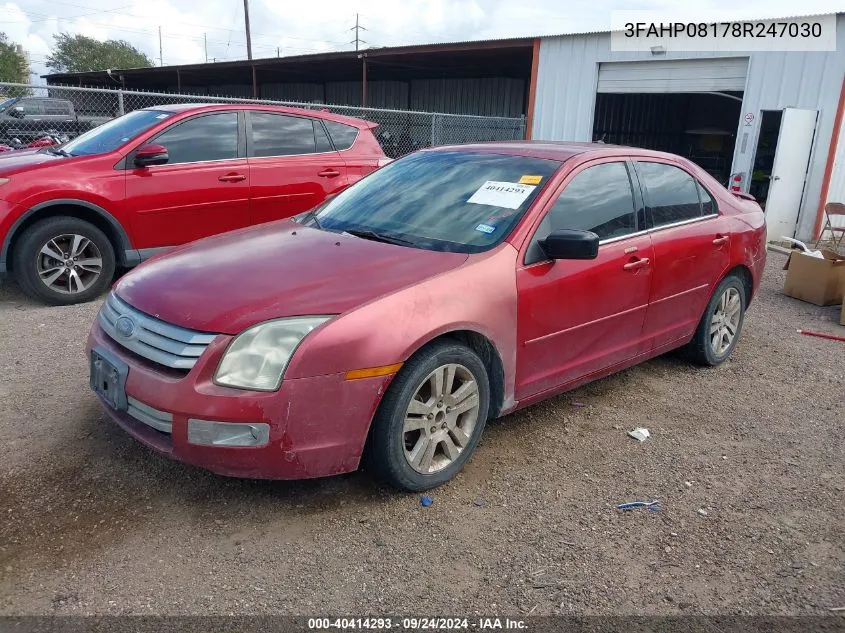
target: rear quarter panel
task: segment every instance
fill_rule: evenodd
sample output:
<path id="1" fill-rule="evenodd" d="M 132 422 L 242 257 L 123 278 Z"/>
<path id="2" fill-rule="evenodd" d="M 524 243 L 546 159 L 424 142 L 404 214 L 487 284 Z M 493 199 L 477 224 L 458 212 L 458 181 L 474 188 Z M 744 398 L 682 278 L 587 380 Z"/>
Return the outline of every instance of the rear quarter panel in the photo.
<path id="1" fill-rule="evenodd" d="M 351 185 L 379 168 L 379 164 L 386 156 L 374 134 L 373 129 L 361 129 L 352 147 L 339 153 L 347 165 L 348 184 Z"/>

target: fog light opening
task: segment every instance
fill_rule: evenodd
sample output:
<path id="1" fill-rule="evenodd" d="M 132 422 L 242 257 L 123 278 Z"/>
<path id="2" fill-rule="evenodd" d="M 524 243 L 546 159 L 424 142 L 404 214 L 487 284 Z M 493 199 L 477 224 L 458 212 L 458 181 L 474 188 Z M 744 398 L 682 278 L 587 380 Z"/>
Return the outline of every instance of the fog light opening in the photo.
<path id="1" fill-rule="evenodd" d="M 188 443 L 198 445 L 232 447 L 255 447 L 267 445 L 269 441 L 269 425 L 265 423 L 233 423 L 193 419 L 188 419 Z"/>

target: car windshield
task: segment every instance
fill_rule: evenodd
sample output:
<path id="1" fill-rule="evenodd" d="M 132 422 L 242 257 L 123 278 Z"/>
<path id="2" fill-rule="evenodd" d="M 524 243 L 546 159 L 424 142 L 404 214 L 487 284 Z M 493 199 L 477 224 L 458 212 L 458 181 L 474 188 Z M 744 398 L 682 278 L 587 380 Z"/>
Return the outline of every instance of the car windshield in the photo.
<path id="1" fill-rule="evenodd" d="M 0 112 L 4 112 L 7 108 L 13 104 L 18 101 L 18 98 L 9 98 L 0 102 Z"/>
<path id="2" fill-rule="evenodd" d="M 355 234 L 365 238 L 398 243 L 425 249 L 468 253 L 484 251 L 498 244 L 508 235 L 561 163 L 557 161 L 529 157 L 455 150 L 418 152 L 389 164 L 343 192 L 303 220 L 326 230 Z"/>
<path id="3" fill-rule="evenodd" d="M 112 151 L 133 139 L 146 130 L 172 115 L 170 112 L 151 110 L 137 110 L 109 121 L 81 135 L 63 146 L 65 152 L 74 156 L 99 154 Z"/>

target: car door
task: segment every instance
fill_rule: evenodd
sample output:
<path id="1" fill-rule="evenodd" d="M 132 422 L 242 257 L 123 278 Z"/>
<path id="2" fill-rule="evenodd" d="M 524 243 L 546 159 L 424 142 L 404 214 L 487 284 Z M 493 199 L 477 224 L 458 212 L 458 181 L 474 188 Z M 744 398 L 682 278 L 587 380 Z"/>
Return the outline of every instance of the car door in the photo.
<path id="1" fill-rule="evenodd" d="M 642 333 L 651 282 L 653 253 L 650 238 L 644 228 L 644 217 L 640 195 L 634 186 L 629 166 L 624 160 L 615 159 L 589 163 L 569 178 L 559 196 L 551 205 L 527 249 L 524 264 L 517 269 L 518 318 L 517 399 L 552 390 L 623 362 L 645 351 Z M 547 261 L 538 242 L 551 232 L 559 229 L 581 229 L 595 232 L 601 238 L 597 259 Z"/>
<path id="2" fill-rule="evenodd" d="M 725 219 L 719 214 L 715 200 L 691 174 L 677 165 L 666 162 L 638 160 L 634 164 L 643 191 L 654 251 L 654 272 L 644 330 L 646 337 L 650 339 L 652 348 L 668 347 L 692 335 L 715 286 L 724 274 L 730 262 L 730 236 Z"/>
<path id="3" fill-rule="evenodd" d="M 286 218 L 311 209 L 333 194 L 347 186 L 347 168 L 340 155 L 332 146 L 321 121 L 307 117 L 251 109 L 247 113 L 248 150 L 251 181 L 250 215 L 253 224 Z"/>
<path id="4" fill-rule="evenodd" d="M 162 145 L 167 149 L 169 157 L 167 164 L 141 168 L 134 165 L 132 152 L 127 157 L 126 208 L 130 212 L 137 245 L 140 249 L 175 245 L 249 225 L 249 168 L 245 154 L 242 113 L 233 110 L 198 115 L 175 123 L 146 142 Z"/>

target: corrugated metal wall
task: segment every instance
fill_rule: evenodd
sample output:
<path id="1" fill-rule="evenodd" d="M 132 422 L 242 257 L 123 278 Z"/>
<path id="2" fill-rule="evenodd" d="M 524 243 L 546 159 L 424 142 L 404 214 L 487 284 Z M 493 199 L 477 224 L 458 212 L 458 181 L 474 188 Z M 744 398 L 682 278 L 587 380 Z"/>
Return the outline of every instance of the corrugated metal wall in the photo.
<path id="1" fill-rule="evenodd" d="M 737 122 L 737 140 L 732 170 L 747 173 L 751 170 L 762 111 L 793 107 L 819 110 L 819 116 L 804 198 L 800 212 L 797 236 L 808 239 L 814 226 L 824 169 L 829 151 L 833 123 L 845 65 L 845 15 L 840 13 L 837 17 L 837 52 L 762 52 L 725 54 L 714 52 L 666 52 L 659 60 L 748 56 L 749 62 L 742 112 L 756 115 L 753 124 L 747 127 L 742 119 Z M 590 141 L 592 137 L 599 63 L 620 61 L 646 61 L 652 58 L 648 53 L 611 51 L 609 33 L 541 38 L 541 42 L 533 127 L 533 139 L 544 139 Z"/>
<path id="2" fill-rule="evenodd" d="M 401 81 L 367 81 L 367 107 L 490 116 L 519 117 L 525 113 L 527 81 L 522 79 L 504 78 L 482 78 L 478 79 L 444 79 Z M 360 106 L 362 98 L 360 81 L 346 82 L 310 83 L 259 83 L 260 98 L 308 103 L 317 102 L 335 105 Z M 188 94 L 204 94 L 251 98 L 251 85 L 214 85 L 206 87 L 184 87 L 182 92 Z M 174 84 L 169 90 L 175 93 L 178 89 Z"/>
<path id="3" fill-rule="evenodd" d="M 521 116 L 524 112 L 526 83 L 523 79 L 500 78 L 481 78 L 479 79 L 448 79 L 416 80 L 411 82 L 411 100 L 410 109 L 415 110 L 462 114 L 470 114 L 490 116 Z"/>

